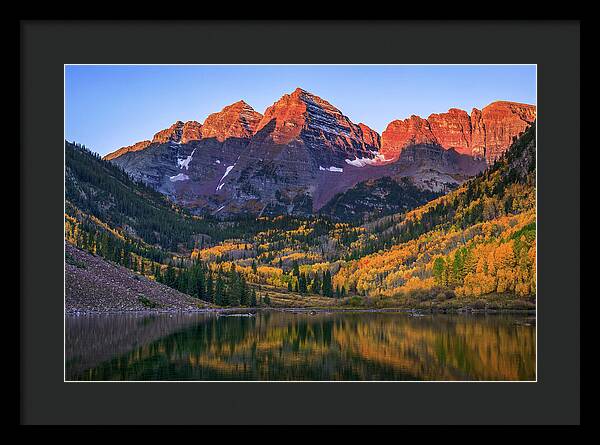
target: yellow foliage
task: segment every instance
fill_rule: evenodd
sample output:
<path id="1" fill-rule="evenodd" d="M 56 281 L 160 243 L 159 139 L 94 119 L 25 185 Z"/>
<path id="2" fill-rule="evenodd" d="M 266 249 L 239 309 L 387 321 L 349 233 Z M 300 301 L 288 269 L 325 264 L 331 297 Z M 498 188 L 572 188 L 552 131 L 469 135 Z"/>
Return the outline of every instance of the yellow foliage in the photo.
<path id="1" fill-rule="evenodd" d="M 387 250 L 366 256 L 357 260 L 344 263 L 333 279 L 334 286 L 343 286 L 358 293 L 372 296 L 379 295 L 392 295 L 405 292 L 434 290 L 436 282 L 433 276 L 433 264 L 437 258 L 443 258 L 448 269 L 444 271 L 443 284 L 452 288 L 458 296 L 478 296 L 493 293 L 514 293 L 524 296 L 535 293 L 535 242 L 526 248 L 518 259 L 515 253 L 515 243 L 511 236 L 527 225 L 535 221 L 535 211 L 531 210 L 517 215 L 503 216 L 490 221 L 474 225 L 463 231 L 453 228 L 431 231 L 414 240 L 393 246 Z M 457 257 L 460 248 L 462 253 L 466 247 L 468 252 L 462 262 Z M 423 212 L 409 212 L 410 217 L 418 218 Z M 521 237 L 521 243 L 527 243 L 525 237 Z"/>

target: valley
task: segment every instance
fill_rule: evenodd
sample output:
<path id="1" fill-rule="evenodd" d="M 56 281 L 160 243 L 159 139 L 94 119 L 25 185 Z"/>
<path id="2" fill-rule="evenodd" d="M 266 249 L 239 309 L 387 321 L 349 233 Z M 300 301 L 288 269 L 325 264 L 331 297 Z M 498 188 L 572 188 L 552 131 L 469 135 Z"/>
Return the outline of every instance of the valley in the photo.
<path id="1" fill-rule="evenodd" d="M 231 200 L 228 212 L 198 212 L 180 197 L 187 196 L 198 205 L 199 198 L 183 194 L 180 187 L 174 195 L 149 180 L 150 176 L 136 175 L 117 162 L 104 160 L 78 144 L 66 143 L 66 192 L 65 237 L 68 255 L 111 264 L 132 280 L 146 282 L 147 289 L 133 292 L 126 310 L 196 310 L 213 307 L 281 308 L 292 307 L 375 309 L 464 310 L 535 310 L 535 153 L 535 124 L 530 125 L 499 158 L 470 178 L 466 174 L 444 192 L 421 187 L 409 177 L 384 176 L 367 180 L 336 194 L 322 206 L 323 212 L 313 212 L 308 198 L 304 203 L 296 196 L 285 206 L 280 189 L 270 188 L 274 200 L 255 214 L 248 210 L 249 201 L 240 202 L 234 214 Z M 243 173 L 249 166 L 237 173 L 234 167 L 213 178 L 213 187 L 244 183 L 255 174 Z M 174 156 L 183 171 L 192 173 L 196 156 L 212 152 L 193 142 L 182 143 L 179 149 L 192 151 L 183 161 Z M 188 306 L 159 301 L 154 285 L 172 289 Z M 441 153 L 439 165 L 466 155 L 431 145 L 427 159 Z M 67 286 L 68 311 L 86 311 L 86 307 Z M 162 159 L 161 145 L 152 145 L 121 155 L 115 159 L 151 149 L 152 159 Z M 414 145 L 404 149 L 404 164 L 414 169 Z M 239 126 L 240 132 L 259 118 L 246 110 L 248 125 Z M 347 148 L 369 157 L 362 147 L 348 143 Z M 237 155 L 240 162 L 249 158 L 252 148 Z M 83 274 L 83 269 L 67 264 L 70 271 Z M 383 167 L 407 172 L 393 163 Z M 334 169 L 320 172 L 330 175 L 341 174 Z M 268 163 L 259 166 L 268 177 Z M 234 152 L 224 164 L 233 162 Z M 179 143 L 182 132 L 174 136 Z M 290 208 L 291 212 L 275 211 Z M 293 210 L 303 208 L 306 213 Z"/>

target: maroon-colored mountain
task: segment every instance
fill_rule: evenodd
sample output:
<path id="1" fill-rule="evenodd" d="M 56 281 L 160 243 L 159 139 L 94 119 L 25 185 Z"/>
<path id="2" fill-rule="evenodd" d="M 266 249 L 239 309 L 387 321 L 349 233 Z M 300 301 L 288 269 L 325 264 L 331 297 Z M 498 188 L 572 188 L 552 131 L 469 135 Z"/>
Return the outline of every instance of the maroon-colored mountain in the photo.
<path id="1" fill-rule="evenodd" d="M 532 124 L 536 117 L 536 106 L 504 101 L 498 101 L 490 104 L 481 110 L 473 109 L 470 116 L 466 111 L 453 108 L 446 113 L 432 114 L 426 119 L 414 115 L 407 119 L 392 121 L 382 134 L 381 153 L 386 159 L 395 160 L 399 158 L 403 149 L 409 146 L 421 144 L 432 145 L 438 145 L 446 149 L 454 148 L 458 153 L 476 157 L 484 157 L 489 164 L 493 163 L 510 145 L 513 139 L 521 134 Z"/>
<path id="2" fill-rule="evenodd" d="M 223 108 L 220 112 L 209 115 L 204 122 L 202 129 L 202 138 L 215 138 L 221 142 L 229 138 L 250 138 L 254 133 L 260 121 L 263 116 L 242 100 Z"/>
<path id="3" fill-rule="evenodd" d="M 135 178 L 143 181 L 196 212 L 229 215 L 243 212 L 254 214 L 310 214 L 320 209 L 338 193 L 343 192 L 363 181 L 388 176 L 394 179 L 409 178 L 418 187 L 436 192 L 444 192 L 481 171 L 507 149 L 513 138 L 525 130 L 536 118 L 535 106 L 508 102 L 494 102 L 481 110 L 473 109 L 471 114 L 454 108 L 445 113 L 433 114 L 426 119 L 416 116 L 391 122 L 381 136 L 363 123 L 355 124 L 331 103 L 298 87 L 291 93 L 283 96 L 261 114 L 242 100 L 206 117 L 203 124 L 194 121 L 178 122 L 156 134 L 154 138 L 118 150 L 104 157 L 123 168 Z"/>
<path id="4" fill-rule="evenodd" d="M 146 149 L 151 143 L 150 139 L 149 140 L 141 141 L 134 144 L 130 146 L 126 146 L 119 149 L 104 156 L 103 160 L 112 160 L 117 158 L 127 153 L 139 151 Z"/>
<path id="5" fill-rule="evenodd" d="M 205 207 L 209 209 L 214 205 L 213 195 L 228 166 L 235 162 L 246 148 L 262 116 L 242 101 L 224 107 L 220 112 L 209 115 L 203 124 L 194 121 L 184 122 L 178 121 L 168 128 L 155 134 L 151 141 L 144 141 L 131 147 L 124 147 L 108 155 L 103 158 L 118 164 L 136 179 L 143 181 L 165 194 L 191 207 L 201 209 Z M 214 197 L 218 203 L 218 197 Z"/>
<path id="6" fill-rule="evenodd" d="M 371 176 L 371 168 L 362 169 L 369 161 L 374 163 L 379 146 L 379 135 L 367 126 L 355 124 L 337 108 L 325 100 L 298 87 L 291 93 L 283 96 L 266 110 L 247 149 L 223 179 L 218 191 L 228 198 L 223 211 L 236 212 L 243 210 L 263 214 L 298 213 L 309 214 L 316 210 L 339 190 L 344 190 Z M 381 169 L 377 174 L 385 173 Z"/>
<path id="7" fill-rule="evenodd" d="M 361 126 L 355 124 L 337 108 L 325 100 L 298 87 L 294 92 L 285 95 L 266 110 L 262 119 L 258 125 L 257 132 L 263 132 L 267 134 L 270 141 L 279 145 L 289 144 L 300 139 L 307 144 L 318 143 L 318 148 L 354 154 L 371 150 L 376 150 L 380 147 L 374 144 L 378 142 L 378 135 L 374 136 L 373 131 L 365 125 Z M 364 131 L 368 133 L 366 137 Z"/>
<path id="8" fill-rule="evenodd" d="M 195 140 L 201 139 L 202 124 L 195 121 L 190 121 L 183 123 L 182 121 L 178 121 L 170 127 L 155 134 L 152 143 L 166 143 L 170 142 L 181 143 L 186 143 Z"/>
<path id="9" fill-rule="evenodd" d="M 104 157 L 105 160 L 111 160 L 128 153 L 144 150 L 152 144 L 159 144 L 172 142 L 177 143 L 188 143 L 188 142 L 201 139 L 201 133 L 202 125 L 195 121 L 181 122 L 183 121 L 177 121 L 168 128 L 160 131 L 156 133 L 151 141 L 147 140 L 139 142 L 130 146 L 123 147 L 109 154 Z"/>
<path id="10" fill-rule="evenodd" d="M 363 139 L 366 145 L 373 147 L 376 147 L 377 150 L 379 150 L 381 145 L 381 136 L 374 130 L 369 127 L 363 123 L 359 123 L 358 125 L 362 131 L 363 135 Z"/>

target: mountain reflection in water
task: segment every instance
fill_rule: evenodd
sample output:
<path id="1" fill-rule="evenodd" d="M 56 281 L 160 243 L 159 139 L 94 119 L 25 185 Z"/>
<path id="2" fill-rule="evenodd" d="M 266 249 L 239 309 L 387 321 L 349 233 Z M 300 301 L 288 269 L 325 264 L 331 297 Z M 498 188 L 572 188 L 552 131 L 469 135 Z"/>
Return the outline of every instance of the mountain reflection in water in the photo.
<path id="1" fill-rule="evenodd" d="M 499 314 L 485 315 L 445 315 L 441 314 L 412 317 L 402 313 L 290 313 L 260 310 L 255 317 L 218 317 L 214 314 L 125 314 L 68 316 L 66 322 L 66 380 L 400 380 L 535 380 L 535 316 Z"/>

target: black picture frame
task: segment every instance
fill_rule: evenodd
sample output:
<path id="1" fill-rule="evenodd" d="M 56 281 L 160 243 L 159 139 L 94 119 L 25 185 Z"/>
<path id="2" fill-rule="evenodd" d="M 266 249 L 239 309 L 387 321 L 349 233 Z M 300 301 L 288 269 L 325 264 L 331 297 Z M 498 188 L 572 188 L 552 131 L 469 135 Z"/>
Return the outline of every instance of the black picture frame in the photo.
<path id="1" fill-rule="evenodd" d="M 20 226 L 21 230 L 20 335 L 20 420 L 22 424 L 483 424 L 579 424 L 580 415 L 580 23 L 576 21 L 379 22 L 291 21 L 191 21 L 181 22 L 159 21 L 24 21 L 20 23 Z M 63 382 L 63 262 L 64 150 L 63 99 L 64 63 L 314 63 L 339 64 L 401 63 L 420 64 L 537 64 L 538 86 L 538 314 L 538 381 L 506 383 L 317 383 L 104 383 L 76 384 Z M 256 50 L 248 50 L 248 42 L 256 43 Z"/>

